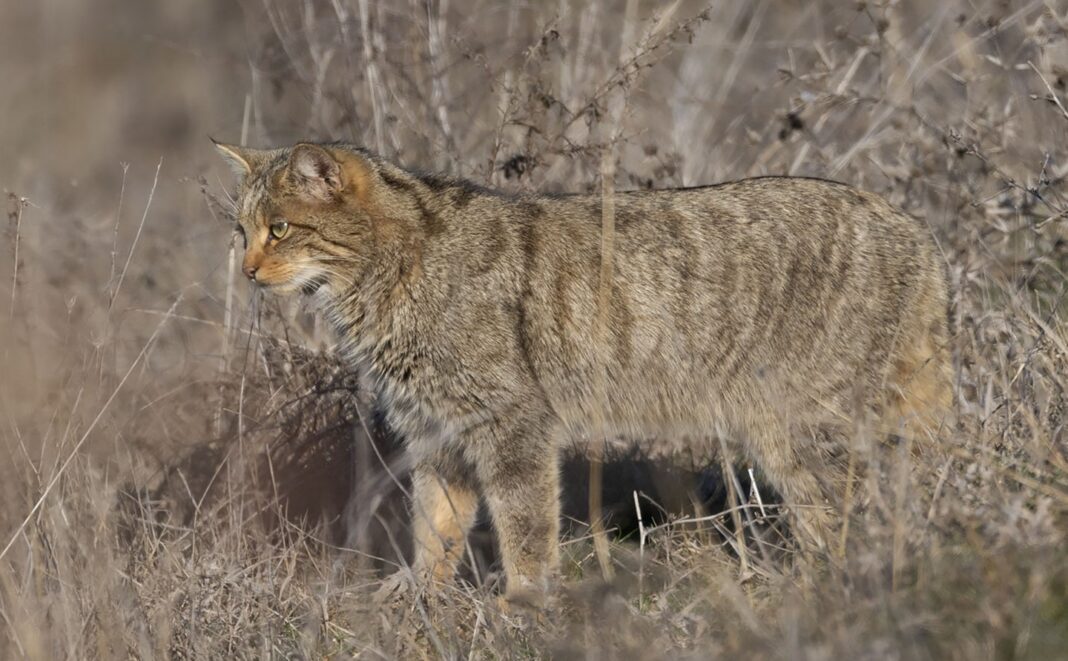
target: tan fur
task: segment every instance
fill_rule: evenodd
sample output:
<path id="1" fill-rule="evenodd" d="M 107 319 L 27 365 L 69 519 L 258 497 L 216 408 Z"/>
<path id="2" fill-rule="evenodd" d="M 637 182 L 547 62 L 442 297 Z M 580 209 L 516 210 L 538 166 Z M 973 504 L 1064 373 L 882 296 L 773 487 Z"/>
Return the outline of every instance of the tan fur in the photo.
<path id="1" fill-rule="evenodd" d="M 452 577 L 463 555 L 466 533 L 474 523 L 478 507 L 478 494 L 472 489 L 457 485 L 446 486 L 442 480 L 427 472 L 417 474 L 413 489 L 416 499 L 413 503 L 413 542 L 416 549 L 416 571 L 439 580 L 446 580 Z"/>
<path id="2" fill-rule="evenodd" d="M 220 149 L 243 175 L 237 218 L 250 242 L 246 258 L 260 263 L 255 279 L 277 291 L 312 291 L 341 338 L 341 348 L 378 397 L 391 425 L 405 437 L 414 462 L 415 566 L 428 575 L 451 576 L 480 493 L 491 509 L 510 589 L 544 588 L 557 566 L 559 521 L 557 454 L 564 439 L 587 436 L 601 401 L 594 379 L 602 368 L 608 376 L 604 416 L 611 434 L 645 438 L 722 436 L 758 466 L 794 509 L 803 540 L 821 547 L 828 535 L 822 488 L 842 478 L 822 459 L 815 439 L 822 430 L 851 430 L 856 417 L 875 418 L 889 430 L 936 431 L 950 404 L 946 285 L 933 242 L 924 228 L 877 197 L 842 184 L 800 178 L 760 178 L 701 188 L 616 194 L 614 274 L 603 342 L 592 340 L 600 269 L 601 198 L 597 196 L 508 195 L 444 177 L 412 173 L 353 146 L 336 144 L 267 151 L 225 146 Z M 281 218 L 292 227 L 284 240 L 264 243 L 267 226 Z"/>

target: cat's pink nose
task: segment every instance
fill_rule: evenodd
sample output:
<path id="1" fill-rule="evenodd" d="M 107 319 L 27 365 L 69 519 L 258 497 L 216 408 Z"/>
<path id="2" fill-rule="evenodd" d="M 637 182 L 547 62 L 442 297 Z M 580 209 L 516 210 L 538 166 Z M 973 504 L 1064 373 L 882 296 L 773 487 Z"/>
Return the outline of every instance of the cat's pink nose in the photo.
<path id="1" fill-rule="evenodd" d="M 257 269 L 256 265 L 249 264 L 244 266 L 243 269 L 244 274 L 251 280 L 255 280 L 255 276 Z"/>

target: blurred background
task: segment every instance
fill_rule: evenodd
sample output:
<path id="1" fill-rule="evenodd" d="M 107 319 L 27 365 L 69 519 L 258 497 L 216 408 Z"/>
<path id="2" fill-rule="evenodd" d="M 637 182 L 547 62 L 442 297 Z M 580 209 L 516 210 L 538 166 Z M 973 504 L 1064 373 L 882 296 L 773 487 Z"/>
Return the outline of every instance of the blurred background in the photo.
<path id="1" fill-rule="evenodd" d="M 1037 656 L 1068 644 L 1068 568 L 1063 557 L 1068 490 L 1065 418 L 1068 365 L 1062 301 L 1068 267 L 1068 4 L 1062 0 L 721 0 L 717 2 L 408 0 L 169 0 L 6 0 L 0 4 L 0 185 L 6 196 L 0 271 L 0 482 L 0 649 L 32 656 L 253 654 L 265 639 L 281 640 L 276 654 L 393 654 L 428 641 L 401 626 L 356 625 L 345 618 L 374 565 L 398 550 L 387 530 L 404 537 L 403 501 L 378 467 L 378 448 L 394 461 L 396 440 L 358 413 L 349 371 L 332 357 L 330 331 L 296 302 L 260 300 L 237 275 L 228 193 L 234 183 L 208 138 L 265 147 L 307 140 L 351 140 L 410 167 L 444 171 L 510 190 L 595 191 L 607 162 L 617 189 L 685 187 L 768 173 L 834 178 L 882 194 L 932 229 L 953 285 L 958 404 L 966 422 L 953 465 L 907 468 L 907 456 L 874 467 L 899 481 L 867 483 L 849 554 L 802 604 L 781 596 L 815 575 L 750 558 L 737 588 L 739 548 L 725 545 L 716 526 L 648 552 L 663 564 L 659 587 L 612 616 L 602 639 L 549 628 L 485 639 L 487 628 L 466 617 L 482 598 L 452 603 L 454 623 L 420 622 L 439 634 L 435 655 L 525 648 L 707 651 L 829 650 L 849 656 Z M 653 459 L 636 449 L 621 454 L 608 509 L 630 515 L 636 490 L 672 501 L 658 517 L 699 515 L 726 497 L 715 460 L 682 452 Z M 591 567 L 581 534 L 571 549 L 577 576 Z M 295 580 L 265 558 L 304 568 Z"/>

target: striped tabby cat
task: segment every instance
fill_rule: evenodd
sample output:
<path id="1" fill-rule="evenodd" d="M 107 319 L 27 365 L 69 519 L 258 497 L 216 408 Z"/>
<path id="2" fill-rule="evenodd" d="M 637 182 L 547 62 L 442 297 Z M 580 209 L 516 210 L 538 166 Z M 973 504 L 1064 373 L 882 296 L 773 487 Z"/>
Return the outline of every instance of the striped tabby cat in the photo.
<path id="1" fill-rule="evenodd" d="M 603 415 L 608 433 L 641 438 L 720 435 L 755 463 L 793 509 L 796 528 L 809 549 L 827 543 L 823 488 L 841 478 L 815 447 L 818 429 L 852 429 L 858 417 L 919 436 L 937 426 L 952 403 L 947 328 L 947 288 L 938 254 L 928 230 L 878 197 L 839 183 L 803 178 L 768 177 L 688 189 L 617 193 L 615 203 L 615 250 L 605 332 L 594 339 L 601 255 L 601 196 L 580 195 L 510 195 L 450 177 L 414 173 L 350 144 L 312 144 L 266 151 L 218 144 L 241 177 L 237 219 L 246 239 L 243 272 L 260 286 L 280 292 L 313 292 L 341 339 L 341 349 L 376 393 L 390 423 L 406 440 L 413 462 L 414 567 L 422 578 L 452 578 L 481 495 L 493 516 L 510 593 L 547 587 L 558 562 L 558 452 L 565 439 L 589 434 L 595 415 Z"/>

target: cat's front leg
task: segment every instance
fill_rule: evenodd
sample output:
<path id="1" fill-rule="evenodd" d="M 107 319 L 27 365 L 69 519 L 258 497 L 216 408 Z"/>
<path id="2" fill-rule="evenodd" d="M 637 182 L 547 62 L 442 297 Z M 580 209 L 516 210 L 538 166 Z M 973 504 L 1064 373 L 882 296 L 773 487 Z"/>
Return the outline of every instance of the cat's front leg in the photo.
<path id="1" fill-rule="evenodd" d="M 560 507 L 558 450 L 549 416 L 515 415 L 501 418 L 479 429 L 472 438 L 466 439 L 493 522 L 499 545 L 507 582 L 505 597 L 510 600 L 542 602 L 558 572 L 559 557 Z"/>
<path id="2" fill-rule="evenodd" d="M 413 557 L 410 568 L 402 568 L 384 580 L 375 595 L 375 600 L 381 604 L 390 604 L 421 593 L 435 583 L 447 583 L 453 579 L 466 548 L 466 536 L 475 521 L 479 502 L 478 495 L 470 480 L 447 468 L 452 462 L 447 458 L 436 456 L 418 459 L 412 472 L 411 495 L 411 508 L 413 543 Z"/>
<path id="3" fill-rule="evenodd" d="M 459 480 L 449 480 L 425 460 L 417 465 L 412 476 L 412 515 L 414 556 L 412 566 L 418 578 L 439 581 L 448 581 L 453 578 L 464 553 L 466 536 L 475 522 L 478 506 L 478 495 L 471 486 Z"/>

